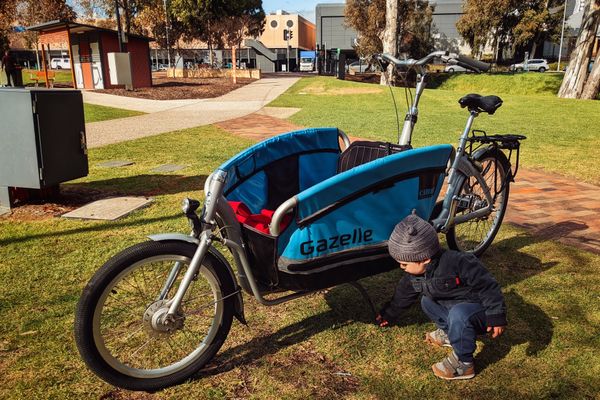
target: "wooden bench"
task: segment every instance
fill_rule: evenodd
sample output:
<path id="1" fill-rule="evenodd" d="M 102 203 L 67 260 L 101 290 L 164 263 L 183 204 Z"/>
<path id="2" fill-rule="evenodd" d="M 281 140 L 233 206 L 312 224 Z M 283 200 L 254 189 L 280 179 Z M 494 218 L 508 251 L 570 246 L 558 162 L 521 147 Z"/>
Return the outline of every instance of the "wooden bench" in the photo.
<path id="1" fill-rule="evenodd" d="M 35 82 L 35 87 L 38 87 L 40 81 L 45 83 L 46 79 L 46 76 L 44 71 L 31 71 L 29 77 L 31 81 Z M 53 71 L 48 71 L 48 82 L 50 87 L 54 87 L 55 76 L 55 72 Z"/>

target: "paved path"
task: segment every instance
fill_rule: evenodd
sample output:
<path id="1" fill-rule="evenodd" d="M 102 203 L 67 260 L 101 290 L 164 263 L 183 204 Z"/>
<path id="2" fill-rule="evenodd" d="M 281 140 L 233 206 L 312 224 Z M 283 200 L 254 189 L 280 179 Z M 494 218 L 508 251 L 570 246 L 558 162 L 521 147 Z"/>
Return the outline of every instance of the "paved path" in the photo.
<path id="1" fill-rule="evenodd" d="M 126 118 L 92 123 L 86 125 L 86 131 L 88 147 L 92 148 L 153 135 L 210 124 L 241 117 L 250 114 L 259 110 L 284 92 L 300 78 L 294 77 L 262 79 L 219 97 L 213 99 L 161 101 L 130 98 L 90 92 L 85 94 L 84 101 L 91 103 L 148 112 L 149 114 Z"/>
<path id="2" fill-rule="evenodd" d="M 600 187 L 584 183 L 579 183 L 564 177 L 539 171 L 520 168 L 515 183 L 511 185 L 508 210 L 504 221 L 526 228 L 540 238 L 556 240 L 582 248 L 600 255 Z M 254 114 L 216 124 L 231 133 L 254 139 L 258 141 L 288 131 L 303 128 L 286 121 L 263 113 Z"/>

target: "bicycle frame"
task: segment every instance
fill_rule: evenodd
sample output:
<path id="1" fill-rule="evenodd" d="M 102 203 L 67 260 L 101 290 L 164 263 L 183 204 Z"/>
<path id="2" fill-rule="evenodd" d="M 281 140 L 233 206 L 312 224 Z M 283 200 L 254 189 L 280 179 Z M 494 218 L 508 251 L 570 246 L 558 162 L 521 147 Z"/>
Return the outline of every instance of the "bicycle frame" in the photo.
<path id="1" fill-rule="evenodd" d="M 180 306 L 185 293 L 200 268 L 203 259 L 215 241 L 223 243 L 231 252 L 237 266 L 237 275 L 240 286 L 255 297 L 259 303 L 268 306 L 275 305 L 313 293 L 312 291 L 296 292 L 273 299 L 266 299 L 254 276 L 245 250 L 238 223 L 223 194 L 227 173 L 223 171 L 216 171 L 207 178 L 204 189 L 206 197 L 200 223 L 192 233 L 194 240 L 198 247 L 172 301 L 165 319 L 174 319 Z M 441 214 L 432 222 L 439 232 L 446 232 L 456 224 L 485 216 L 492 212 L 493 199 L 488 186 L 481 174 L 481 170 L 465 153 L 469 135 L 474 121 L 479 114 L 475 111 L 471 110 L 465 127 L 460 137 L 458 147 L 447 174 L 448 188 L 444 198 Z M 421 60 L 406 63 L 405 65 L 417 66 L 420 70 L 413 102 L 407 113 L 399 141 L 400 145 L 410 144 L 415 125 L 418 117 L 418 105 L 426 84 L 427 75 L 423 66 L 434 58 L 444 56 L 447 52 L 435 52 Z M 458 195 L 464 181 L 474 176 L 483 189 L 488 206 L 465 215 L 454 217 L 459 202 Z M 271 234 L 278 236 L 280 223 L 286 213 L 295 207 L 295 199 L 291 198 L 279 206 L 272 217 Z M 222 223 L 222 229 L 226 231 L 224 239 L 213 233 L 217 225 L 217 217 Z M 340 135 L 345 145 L 350 145 L 346 135 L 340 131 Z M 171 274 L 176 273 L 177 264 Z"/>
<path id="2" fill-rule="evenodd" d="M 465 154 L 468 137 L 475 119 L 479 114 L 475 111 L 470 111 L 469 117 L 460 138 L 456 153 L 448 172 L 448 188 L 444 199 L 441 213 L 433 222 L 434 227 L 440 232 L 446 233 L 453 225 L 484 216 L 492 212 L 493 200 L 488 186 L 478 169 Z M 436 52 L 419 61 L 412 63 L 408 61 L 407 65 L 417 66 L 419 70 L 414 98 L 405 118 L 402 131 L 398 143 L 400 145 L 410 145 L 414 128 L 418 118 L 418 105 L 422 94 L 427 84 L 427 74 L 422 66 L 427 63 L 434 57 L 441 56 L 446 52 Z M 458 201 L 457 195 L 464 181 L 467 177 L 475 177 L 482 188 L 489 206 L 463 216 L 454 217 Z"/>

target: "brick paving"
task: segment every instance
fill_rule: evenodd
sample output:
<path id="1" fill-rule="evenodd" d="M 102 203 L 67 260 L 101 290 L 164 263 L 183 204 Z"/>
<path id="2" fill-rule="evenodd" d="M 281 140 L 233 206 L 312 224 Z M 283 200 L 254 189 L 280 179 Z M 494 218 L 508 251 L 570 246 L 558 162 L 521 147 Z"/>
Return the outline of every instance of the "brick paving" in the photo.
<path id="1" fill-rule="evenodd" d="M 521 168 L 511 189 L 506 220 L 511 223 L 526 228 L 535 234 L 543 238 L 556 240 L 582 248 L 600 255 L 600 187 L 585 183 L 577 182 L 572 179 L 540 171 Z"/>
<path id="2" fill-rule="evenodd" d="M 508 210 L 504 221 L 527 229 L 540 238 L 560 241 L 600 255 L 600 187 L 575 181 L 565 177 L 536 170 L 527 169 L 520 167 L 515 182 L 511 186 Z M 271 116 L 254 113 L 243 117 L 218 123 L 221 128 L 234 134 L 260 141 L 275 135 L 302 128 L 287 121 Z"/>

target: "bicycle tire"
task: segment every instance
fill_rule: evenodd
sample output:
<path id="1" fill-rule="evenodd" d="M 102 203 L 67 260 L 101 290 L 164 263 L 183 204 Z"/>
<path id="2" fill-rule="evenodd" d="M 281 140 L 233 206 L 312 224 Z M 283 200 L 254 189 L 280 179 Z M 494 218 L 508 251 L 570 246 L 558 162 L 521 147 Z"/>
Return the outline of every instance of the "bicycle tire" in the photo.
<path id="1" fill-rule="evenodd" d="M 502 185 L 500 187 L 495 197 L 500 200 L 499 205 L 495 208 L 492 224 L 482 230 L 475 227 L 476 232 L 474 236 L 479 232 L 479 238 L 472 239 L 468 237 L 466 231 L 468 227 L 473 228 L 473 224 L 478 224 L 489 219 L 489 215 L 483 218 L 468 221 L 450 228 L 446 234 L 446 239 L 449 247 L 454 250 L 472 253 L 477 256 L 481 256 L 494 240 L 501 226 L 506 210 L 508 203 L 510 188 L 510 164 L 504 153 L 501 150 L 491 147 L 475 159 L 482 164 L 487 177 L 487 172 L 491 172 L 495 171 L 494 165 L 487 167 L 487 162 L 491 161 L 498 164 L 498 171 L 500 171 Z M 474 187 L 480 185 L 475 181 L 472 186 L 470 185 L 476 178 L 471 178 L 462 184 L 458 195 L 472 194 Z M 482 200 L 483 196 L 479 196 L 479 200 Z M 457 210 L 458 214 L 464 210 Z"/>
<path id="2" fill-rule="evenodd" d="M 234 292 L 234 284 L 227 270 L 216 257 L 209 253 L 205 256 L 201 268 L 182 302 L 180 323 L 181 327 L 170 332 L 161 332 L 149 326 L 147 315 L 152 306 L 154 311 L 168 306 L 162 303 L 156 306 L 157 300 L 153 296 L 142 297 L 142 301 L 126 302 L 130 299 L 140 297 L 138 293 L 151 286 L 150 294 L 155 295 L 165 271 L 176 262 L 190 262 L 197 247 L 193 244 L 173 241 L 163 242 L 144 242 L 126 249 L 109 260 L 92 278 L 85 288 L 77 306 L 74 330 L 76 343 L 81 356 L 88 367 L 98 376 L 110 384 L 129 390 L 139 390 L 151 392 L 181 383 L 196 374 L 218 351 L 224 342 L 230 329 L 234 312 L 234 298 L 228 295 Z M 197 337 L 203 337 L 203 341 L 192 341 L 193 345 L 185 346 L 191 337 L 195 337 L 193 329 L 204 331 L 201 317 L 197 317 L 198 310 L 191 310 L 193 289 L 200 288 L 218 299 L 212 303 L 200 294 L 202 305 L 199 310 L 215 310 L 205 338 L 199 332 Z M 176 361 L 164 367 L 153 368 L 144 366 L 171 355 L 165 351 L 166 343 L 171 350 Z M 154 269 L 162 271 L 152 286 L 147 283 L 147 275 L 152 273 L 152 268 L 141 269 L 147 265 L 156 265 Z M 141 347 L 124 358 L 119 354 L 122 347 L 133 348 L 147 339 Z M 131 318 L 122 323 L 117 319 L 123 314 L 132 314 Z M 134 290 L 129 289 L 135 296 L 127 297 L 126 278 Z M 113 297 L 117 299 L 116 312 L 110 313 Z M 142 270 L 143 279 L 138 280 L 136 272 Z M 127 328 L 127 334 L 133 331 L 129 337 L 119 332 Z M 176 340 L 182 342 L 180 347 L 172 347 Z M 177 291 L 173 285 L 170 296 Z M 184 346 L 189 347 L 191 351 L 188 355 Z M 159 263 L 166 259 L 165 268 Z M 186 355 L 178 360 L 179 353 Z"/>

